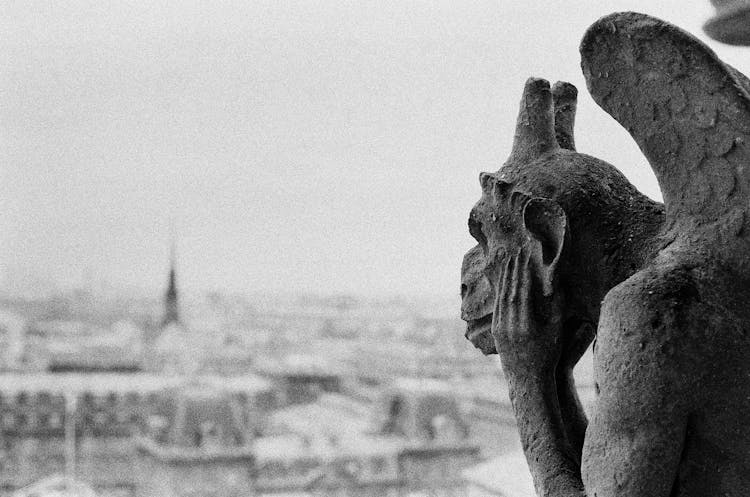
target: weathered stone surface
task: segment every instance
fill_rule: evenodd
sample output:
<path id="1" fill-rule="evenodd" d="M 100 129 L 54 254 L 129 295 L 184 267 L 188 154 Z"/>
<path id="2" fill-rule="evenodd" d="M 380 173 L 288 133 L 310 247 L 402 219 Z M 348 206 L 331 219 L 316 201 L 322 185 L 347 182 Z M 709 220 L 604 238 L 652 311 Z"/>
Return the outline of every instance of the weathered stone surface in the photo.
<path id="1" fill-rule="evenodd" d="M 750 45 L 750 1 L 746 0 L 712 0 L 712 3 L 717 9 L 716 15 L 712 18 L 704 25 L 704 29 L 708 35 L 718 41 L 729 44 L 736 45 Z"/>
<path id="2" fill-rule="evenodd" d="M 630 132 L 651 164 L 664 195 L 664 206 L 640 194 L 615 167 L 574 150 L 575 88 L 564 82 L 551 88 L 546 81 L 531 78 L 524 89 L 511 156 L 498 172 L 480 175 L 482 196 L 469 215 L 469 231 L 479 244 L 464 257 L 462 272 L 462 316 L 467 322 L 467 337 L 485 353 L 499 353 L 508 383 L 523 445 L 539 496 L 745 496 L 750 488 L 750 432 L 745 425 L 750 412 L 750 242 L 748 237 L 750 96 L 746 77 L 724 64 L 701 42 L 675 27 L 642 14 L 620 13 L 602 18 L 588 30 L 581 45 L 582 66 L 590 93 L 596 102 Z M 598 396 L 595 417 L 588 423 L 574 391 L 571 371 L 593 338 L 596 327 L 595 368 Z"/>

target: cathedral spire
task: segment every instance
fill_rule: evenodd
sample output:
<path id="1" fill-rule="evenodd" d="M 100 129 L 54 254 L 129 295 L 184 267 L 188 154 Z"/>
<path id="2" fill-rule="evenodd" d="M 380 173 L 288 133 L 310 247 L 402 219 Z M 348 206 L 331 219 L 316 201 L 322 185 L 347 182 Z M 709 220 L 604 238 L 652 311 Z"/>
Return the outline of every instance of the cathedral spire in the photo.
<path id="1" fill-rule="evenodd" d="M 170 246 L 170 265 L 167 289 L 165 295 L 165 314 L 162 322 L 162 326 L 165 326 L 172 322 L 180 322 L 178 303 L 178 294 L 176 282 L 176 271 L 175 267 L 176 253 L 174 237 L 172 239 Z"/>

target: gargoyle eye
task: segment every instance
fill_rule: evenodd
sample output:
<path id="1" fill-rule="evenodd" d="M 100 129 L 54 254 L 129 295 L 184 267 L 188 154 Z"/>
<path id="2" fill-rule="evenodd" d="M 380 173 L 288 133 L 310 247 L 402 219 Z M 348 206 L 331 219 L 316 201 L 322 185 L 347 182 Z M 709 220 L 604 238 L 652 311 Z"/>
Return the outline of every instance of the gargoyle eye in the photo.
<path id="1" fill-rule="evenodd" d="M 469 231 L 471 235 L 480 245 L 484 254 L 487 255 L 488 251 L 488 246 L 486 237 L 482 231 L 482 223 L 472 216 L 470 216 L 468 222 Z"/>

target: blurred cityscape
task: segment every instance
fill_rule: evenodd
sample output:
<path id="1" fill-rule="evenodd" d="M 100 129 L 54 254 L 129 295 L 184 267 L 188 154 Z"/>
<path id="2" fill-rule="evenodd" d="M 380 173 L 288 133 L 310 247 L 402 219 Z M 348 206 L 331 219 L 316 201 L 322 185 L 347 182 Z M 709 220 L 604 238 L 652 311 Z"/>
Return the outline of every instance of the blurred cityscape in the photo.
<path id="1" fill-rule="evenodd" d="M 360 299 L 348 296 L 274 295 L 239 296 L 215 292 L 200 296 L 183 296 L 173 265 L 164 278 L 164 291 L 159 295 L 139 295 L 108 289 L 57 290 L 42 285 L 5 291 L 0 302 L 0 335 L 3 372 L 0 376 L 0 496 L 86 495 L 121 497 L 214 496 L 530 496 L 534 494 L 518 441 L 508 397 L 496 357 L 483 357 L 463 336 L 463 323 L 456 317 L 458 301 L 436 302 L 403 299 Z M 592 396 L 585 372 L 580 387 L 586 400 Z"/>

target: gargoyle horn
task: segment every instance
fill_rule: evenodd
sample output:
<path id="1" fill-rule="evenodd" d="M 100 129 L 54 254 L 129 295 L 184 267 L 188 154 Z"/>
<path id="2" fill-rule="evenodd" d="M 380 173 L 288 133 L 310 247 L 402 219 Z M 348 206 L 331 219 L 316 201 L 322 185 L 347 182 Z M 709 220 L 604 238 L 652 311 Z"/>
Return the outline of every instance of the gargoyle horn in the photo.
<path id="1" fill-rule="evenodd" d="M 720 61 L 713 51 L 693 36 L 666 22 L 641 14 L 629 12 L 612 14 L 601 19 L 589 28 L 581 44 L 582 67 L 589 91 L 596 102 L 631 134 L 653 168 L 663 194 L 668 219 L 672 222 L 688 219 L 710 222 L 726 215 L 741 213 L 747 208 L 750 188 L 750 85 L 745 77 Z"/>
<path id="2" fill-rule="evenodd" d="M 543 79 L 529 78 L 526 82 L 520 106 L 512 150 L 508 162 L 523 164 L 534 160 L 546 153 L 558 148 L 555 132 L 552 99 L 549 82 Z"/>
<path id="3" fill-rule="evenodd" d="M 554 126 L 556 138 L 559 146 L 564 149 L 575 151 L 574 131 L 575 117 L 577 105 L 577 88 L 573 85 L 567 82 L 557 81 L 552 88 L 552 94 L 554 106 Z"/>

